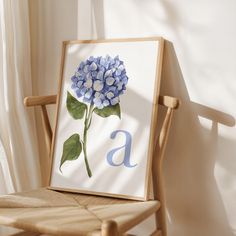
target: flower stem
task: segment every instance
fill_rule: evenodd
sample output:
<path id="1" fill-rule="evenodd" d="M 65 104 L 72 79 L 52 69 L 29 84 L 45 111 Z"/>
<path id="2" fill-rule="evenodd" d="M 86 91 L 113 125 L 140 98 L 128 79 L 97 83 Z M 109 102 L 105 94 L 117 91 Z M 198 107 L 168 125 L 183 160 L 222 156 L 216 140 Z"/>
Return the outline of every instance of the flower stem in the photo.
<path id="1" fill-rule="evenodd" d="M 87 154 L 87 149 L 86 144 L 87 146 L 87 132 L 91 123 L 92 115 L 93 105 L 91 105 L 89 106 L 89 110 L 90 111 L 86 112 L 86 115 L 84 123 L 83 141 L 83 149 L 84 157 L 87 173 L 89 177 L 92 177 L 92 173 L 89 166 Z"/>

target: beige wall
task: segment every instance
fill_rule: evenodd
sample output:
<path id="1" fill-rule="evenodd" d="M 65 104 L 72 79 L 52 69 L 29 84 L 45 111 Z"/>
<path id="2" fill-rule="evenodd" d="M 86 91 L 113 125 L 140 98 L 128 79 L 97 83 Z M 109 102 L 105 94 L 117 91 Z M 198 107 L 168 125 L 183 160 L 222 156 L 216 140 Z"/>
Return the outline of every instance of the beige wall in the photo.
<path id="1" fill-rule="evenodd" d="M 34 87 L 35 94 L 47 94 L 56 93 L 59 71 L 61 41 L 66 39 L 85 38 L 92 38 L 138 37 L 162 35 L 167 40 L 165 51 L 161 93 L 173 95 L 182 98 L 182 108 L 176 113 L 167 150 L 165 165 L 165 173 L 168 215 L 168 229 L 169 235 L 178 236 L 230 236 L 236 235 L 236 132 L 235 124 L 236 110 L 236 85 L 235 81 L 236 73 L 236 49 L 235 45 L 236 37 L 236 4 L 235 0 L 215 1 L 207 0 L 193 1 L 181 0 L 177 1 L 161 0 L 106 0 L 102 1 L 78 0 L 30 0 L 31 6 L 32 52 Z M 146 222 L 142 227 L 137 229 L 140 235 L 144 235 L 143 231 L 150 226 L 152 222 Z M 48 168 L 46 156 L 42 153 L 42 169 Z M 43 153 L 44 142 L 40 138 L 40 149 Z M 41 134 L 41 127 L 38 120 L 39 137 Z"/>

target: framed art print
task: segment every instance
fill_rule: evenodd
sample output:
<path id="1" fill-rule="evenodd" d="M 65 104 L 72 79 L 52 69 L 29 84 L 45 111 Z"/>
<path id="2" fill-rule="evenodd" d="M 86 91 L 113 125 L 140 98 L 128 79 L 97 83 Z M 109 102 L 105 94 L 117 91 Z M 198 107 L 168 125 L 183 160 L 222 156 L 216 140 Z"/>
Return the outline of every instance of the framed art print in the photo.
<path id="1" fill-rule="evenodd" d="M 51 175 L 49 188 L 53 189 L 99 195 L 141 200 L 148 200 L 148 189 L 151 172 L 151 164 L 155 145 L 158 101 L 164 40 L 160 38 L 140 38 L 136 39 L 122 39 L 78 41 L 67 41 L 63 43 L 61 74 L 59 89 L 55 130 L 53 139 Z"/>

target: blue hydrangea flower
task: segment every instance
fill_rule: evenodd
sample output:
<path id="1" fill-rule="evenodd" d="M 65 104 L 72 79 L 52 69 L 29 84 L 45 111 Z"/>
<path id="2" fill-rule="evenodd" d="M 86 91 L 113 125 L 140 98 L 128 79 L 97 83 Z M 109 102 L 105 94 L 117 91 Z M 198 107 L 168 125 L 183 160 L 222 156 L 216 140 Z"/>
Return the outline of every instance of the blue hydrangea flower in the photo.
<path id="1" fill-rule="evenodd" d="M 78 98 L 81 98 L 84 102 L 95 105 L 99 109 L 109 106 L 119 104 L 120 100 L 119 96 L 123 94 L 127 84 L 128 78 L 126 74 L 126 70 L 124 66 L 124 62 L 119 59 L 119 55 L 113 58 L 107 55 L 106 57 L 91 57 L 85 61 L 82 61 L 74 74 L 71 79 L 72 81 L 72 88 L 75 92 Z"/>

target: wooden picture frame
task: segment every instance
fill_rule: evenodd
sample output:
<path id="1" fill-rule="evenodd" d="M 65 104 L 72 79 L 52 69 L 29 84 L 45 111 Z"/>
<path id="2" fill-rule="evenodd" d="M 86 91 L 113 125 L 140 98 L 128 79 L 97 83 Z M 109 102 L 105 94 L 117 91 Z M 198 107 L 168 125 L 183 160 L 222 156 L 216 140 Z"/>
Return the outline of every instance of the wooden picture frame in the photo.
<path id="1" fill-rule="evenodd" d="M 157 117 L 164 43 L 164 39 L 160 37 L 150 38 L 118 39 L 96 40 L 79 40 L 63 42 L 60 77 L 56 116 L 56 123 L 52 142 L 50 183 L 48 188 L 58 190 L 137 200 L 148 200 L 151 172 L 152 158 L 154 154 L 155 141 L 157 140 Z M 111 149 L 112 143 L 104 156 L 105 161 L 101 161 L 99 153 L 104 153 L 105 147 L 109 140 L 108 130 L 115 124 L 116 129 L 109 136 L 114 141 L 119 132 L 131 136 L 132 142 L 139 143 L 137 135 L 143 133 L 143 145 L 130 145 L 129 155 L 126 155 L 126 146 L 124 145 L 124 159 L 121 153 L 122 147 Z M 92 172 L 86 163 L 87 151 L 87 140 L 92 147 L 94 156 L 98 156 L 96 165 L 93 182 Z M 147 94 L 146 103 L 141 101 L 138 105 L 132 99 L 132 105 L 126 97 L 141 97 L 144 90 Z M 127 122 L 135 118 L 142 120 L 136 127 L 141 128 L 128 132 L 124 128 L 132 126 L 132 122 Z M 133 154 L 141 162 L 133 164 L 125 159 Z M 118 123 L 117 118 L 123 110 L 125 122 Z M 82 168 L 82 158 L 86 165 L 87 175 Z M 130 172 L 123 168 L 138 168 L 137 171 Z M 93 141 L 88 141 L 88 130 L 90 130 L 89 136 L 94 137 Z M 79 130 L 73 135 L 67 135 L 75 129 Z M 100 91 L 106 91 L 106 97 L 102 96 Z M 108 138 L 104 143 L 99 136 Z M 129 115 L 126 108 L 133 108 Z M 74 123 L 80 121 L 80 128 Z M 143 105 L 141 114 L 138 107 Z M 149 122 L 143 121 L 147 115 Z M 70 80 L 73 87 L 68 86 Z M 148 81 L 146 86 L 143 80 Z M 146 114 L 145 109 L 151 113 Z M 94 124 L 91 130 L 90 124 Z M 101 152 L 95 150 L 101 148 Z M 75 76 L 71 73 L 76 71 Z M 109 91 L 113 92 L 111 97 Z M 116 187 L 120 182 L 121 186 Z M 107 127 L 102 128 L 103 124 Z M 121 143 L 121 137 L 118 142 Z M 103 82 L 97 81 L 101 79 Z M 116 182 L 114 184 L 110 180 Z"/>

